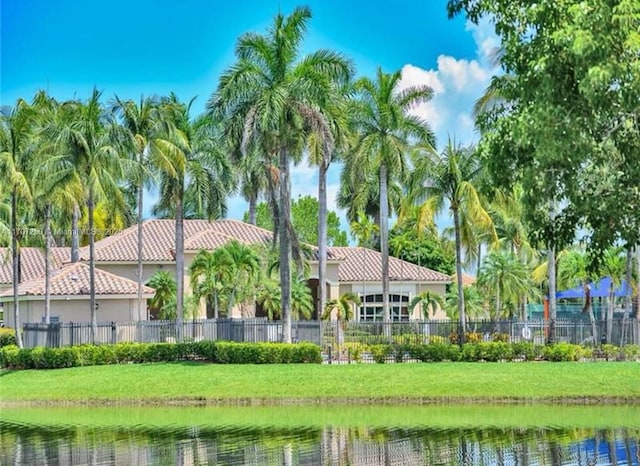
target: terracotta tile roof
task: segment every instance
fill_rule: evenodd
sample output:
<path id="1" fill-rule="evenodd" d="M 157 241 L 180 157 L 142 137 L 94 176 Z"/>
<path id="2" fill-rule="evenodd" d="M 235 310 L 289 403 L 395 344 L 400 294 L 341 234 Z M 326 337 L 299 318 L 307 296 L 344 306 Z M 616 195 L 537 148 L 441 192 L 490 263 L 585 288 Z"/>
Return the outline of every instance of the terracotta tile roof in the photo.
<path id="1" fill-rule="evenodd" d="M 173 251 L 175 247 L 175 221 L 170 219 L 152 219 L 143 221 L 143 242 L 142 257 L 144 262 L 172 262 L 174 258 Z M 95 259 L 99 262 L 137 262 L 137 224 L 128 228 L 95 243 Z M 185 220 L 184 225 L 185 242 L 192 236 L 210 228 L 213 223 L 206 220 Z M 82 252 L 82 260 L 89 260 L 89 251 L 86 247 Z"/>
<path id="2" fill-rule="evenodd" d="M 82 263 L 72 263 L 63 266 L 52 273 L 50 294 L 54 296 L 88 295 L 90 288 L 89 265 Z M 137 282 L 95 268 L 95 281 L 96 295 L 137 295 Z M 22 282 L 18 290 L 20 296 L 45 296 L 45 282 L 43 276 Z M 155 291 L 150 287 L 142 286 L 142 294 L 148 296 L 153 295 Z M 0 293 L 0 297 L 7 297 L 12 296 L 12 290 L 8 289 Z"/>
<path id="3" fill-rule="evenodd" d="M 44 249 L 33 247 L 24 247 L 20 249 L 21 271 L 21 277 L 22 281 L 33 279 L 39 277 L 44 276 L 45 270 Z M 10 286 L 13 282 L 11 250 L 9 248 L 0 248 L 0 285 L 9 284 Z M 56 247 L 51 248 L 52 260 L 52 270 L 60 267 L 62 264 L 70 262 L 70 248 L 64 247 Z"/>
<path id="4" fill-rule="evenodd" d="M 476 278 L 463 272 L 462 275 L 462 279 L 463 287 L 470 286 L 476 283 Z M 457 283 L 457 274 L 453 273 L 452 278 L 453 283 Z"/>
<path id="5" fill-rule="evenodd" d="M 262 228 L 236 220 L 224 219 L 215 221 L 199 220 L 184 220 L 185 251 L 191 251 L 205 249 L 214 249 L 223 245 L 233 238 L 244 244 L 270 244 L 272 240 L 272 232 Z M 173 262 L 175 246 L 175 221 L 171 219 L 151 219 L 143 222 L 143 249 L 142 254 L 144 262 Z M 97 262 L 137 262 L 137 224 L 95 243 L 95 257 Z M 89 259 L 89 249 L 84 247 L 81 251 L 81 258 L 86 261 Z M 331 253 L 329 247 L 328 256 L 330 260 L 341 259 L 335 253 Z M 317 258 L 317 248 L 313 247 L 314 253 Z"/>
<path id="6" fill-rule="evenodd" d="M 372 282 L 380 282 L 382 278 L 381 266 L 382 260 L 382 256 L 380 252 L 362 247 L 332 247 L 328 249 L 336 254 L 344 257 L 344 261 L 340 264 L 339 271 L 339 281 L 350 282 L 355 282 L 364 280 Z M 451 282 L 451 277 L 445 274 L 398 259 L 393 257 L 389 257 L 389 267 L 390 281 L 409 281 L 432 282 Z"/>

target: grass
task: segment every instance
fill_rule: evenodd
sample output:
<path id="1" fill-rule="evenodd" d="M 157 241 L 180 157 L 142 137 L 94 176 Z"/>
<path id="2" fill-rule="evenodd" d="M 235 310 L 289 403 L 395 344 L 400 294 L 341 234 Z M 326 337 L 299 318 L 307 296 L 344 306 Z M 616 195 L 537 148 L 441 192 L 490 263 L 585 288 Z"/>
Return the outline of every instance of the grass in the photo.
<path id="1" fill-rule="evenodd" d="M 448 406 L 440 405 L 410 406 L 297 406 L 293 409 L 285 409 L 281 406 L 232 406 L 180 407 L 152 406 L 102 407 L 29 407 L 4 408 L 0 417 L 3 422 L 23 425 L 54 426 L 82 426 L 96 428 L 136 428 L 142 426 L 152 429 L 225 426 L 261 428 L 322 428 L 326 426 L 343 427 L 356 426 L 410 428 L 425 426 L 432 428 L 507 428 L 512 427 L 527 428 L 594 428 L 603 429 L 619 427 L 640 428 L 640 406 L 560 406 L 524 405 L 476 405 Z"/>
<path id="2" fill-rule="evenodd" d="M 196 402 L 204 404 L 272 404 L 293 403 L 306 404 L 357 403 L 361 404 L 447 402 L 591 402 L 604 402 L 640 404 L 640 363 L 460 363 L 357 365 L 217 365 L 202 363 L 182 363 L 98 366 L 51 370 L 4 371 L 0 378 L 0 398 L 4 406 L 18 403 L 41 402 L 65 404 L 92 403 L 151 404 L 155 403 Z"/>

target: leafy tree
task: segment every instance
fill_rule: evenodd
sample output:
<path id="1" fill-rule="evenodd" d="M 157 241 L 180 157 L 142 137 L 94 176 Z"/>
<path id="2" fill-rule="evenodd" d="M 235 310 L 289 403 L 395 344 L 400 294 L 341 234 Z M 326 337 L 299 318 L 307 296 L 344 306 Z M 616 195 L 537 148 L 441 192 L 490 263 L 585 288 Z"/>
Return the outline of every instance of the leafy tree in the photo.
<path id="1" fill-rule="evenodd" d="M 438 308 L 445 308 L 445 300 L 441 295 L 429 291 L 425 291 L 415 295 L 409 303 L 409 308 L 413 310 L 416 306 L 420 306 L 422 312 L 421 313 L 424 319 L 428 319 L 430 315 L 434 316 Z"/>
<path id="2" fill-rule="evenodd" d="M 485 289 L 494 296 L 495 311 L 492 317 L 494 321 L 506 315 L 510 317 L 515 316 L 520 296 L 525 295 L 531 291 L 530 272 L 514 253 L 502 251 L 492 251 L 485 259 L 479 272 L 478 281 L 478 286 Z"/>
<path id="3" fill-rule="evenodd" d="M 407 173 L 408 155 L 416 141 L 428 145 L 433 145 L 435 139 L 426 121 L 407 113 L 412 106 L 429 100 L 432 96 L 432 89 L 427 86 L 417 86 L 399 90 L 401 75 L 399 71 L 387 74 L 378 68 L 375 81 L 368 78 L 361 78 L 355 84 L 354 88 L 357 96 L 352 108 L 352 122 L 355 140 L 349 165 L 344 165 L 351 167 L 350 178 L 362 177 L 369 180 L 374 173 L 379 181 L 378 187 L 379 191 L 378 216 L 380 232 L 380 248 L 382 256 L 382 276 L 383 316 L 384 320 L 390 320 L 389 298 L 388 229 L 389 207 L 388 185 L 390 181 L 401 179 Z M 358 205 L 360 209 L 367 207 L 368 196 L 364 203 Z"/>
<path id="4" fill-rule="evenodd" d="M 150 310 L 157 312 L 160 319 L 175 319 L 176 293 L 177 288 L 176 281 L 173 275 L 167 271 L 160 270 L 155 272 L 148 282 L 147 285 L 155 290 L 154 296 L 149 303 Z"/>
<path id="5" fill-rule="evenodd" d="M 18 287 L 20 280 L 18 207 L 19 201 L 28 202 L 32 199 L 31 172 L 34 167 L 29 163 L 32 158 L 34 147 L 32 136 L 34 127 L 35 113 L 33 109 L 26 101 L 19 99 L 13 108 L 3 108 L 0 117 L 0 177 L 10 200 L 11 222 L 12 277 L 13 285 L 13 308 L 16 331 L 16 343 L 22 349 L 22 338 L 20 328 L 20 319 L 18 295 Z"/>
<path id="6" fill-rule="evenodd" d="M 171 123 L 176 129 L 173 142 L 180 150 L 173 153 L 172 170 L 161 172 L 160 198 L 153 212 L 175 218 L 176 275 L 177 287 L 177 326 L 183 318 L 184 302 L 184 217 L 211 218 L 223 216 L 226 211 L 226 199 L 231 190 L 233 178 L 227 156 L 217 136 L 215 123 L 210 116 L 201 116 L 191 120 L 190 110 L 193 100 L 187 104 L 181 103 L 173 93 L 161 103 L 166 107 Z"/>
<path id="7" fill-rule="evenodd" d="M 81 179 L 84 190 L 83 201 L 86 202 L 88 225 L 89 248 L 90 290 L 90 308 L 93 339 L 97 332 L 97 317 L 95 297 L 95 238 L 94 213 L 97 202 L 108 197 L 111 203 L 124 207 L 125 201 L 119 184 L 126 170 L 132 168 L 121 156 L 117 146 L 115 136 L 117 129 L 101 102 L 101 92 L 95 89 L 87 102 L 75 101 L 67 101 L 60 107 L 61 123 L 56 142 L 61 151 L 49 159 L 56 176 Z"/>
<path id="8" fill-rule="evenodd" d="M 455 271 L 455 256 L 454 247 L 450 240 L 446 238 L 438 236 L 437 232 L 433 230 L 423 230 L 421 234 L 418 234 L 416 227 L 406 220 L 397 224 L 391 229 L 389 237 L 390 243 L 395 242 L 396 236 L 404 236 L 408 241 L 404 242 L 403 246 L 396 256 L 401 259 L 414 264 L 432 269 L 451 276 Z"/>
<path id="9" fill-rule="evenodd" d="M 329 300 L 326 304 L 321 317 L 324 320 L 330 319 L 334 316 L 340 322 L 352 320 L 354 316 L 354 307 L 361 305 L 361 301 L 358 295 L 354 293 L 348 292 L 341 295 L 340 298 Z"/>
<path id="10" fill-rule="evenodd" d="M 313 297 L 310 289 L 307 284 L 307 280 L 302 277 L 297 277 L 292 283 L 292 317 L 297 320 L 301 318 L 310 319 L 314 311 Z"/>
<path id="11" fill-rule="evenodd" d="M 307 195 L 308 196 L 300 197 L 292 202 L 291 209 L 292 223 L 300 241 L 311 245 L 318 244 L 318 218 L 319 204 L 317 199 Z M 329 211 L 327 217 L 327 241 L 329 246 L 348 246 L 347 233 L 341 229 L 340 220 L 337 214 L 333 211 Z M 273 221 L 272 212 L 267 203 L 261 203 L 257 205 L 256 214 L 256 225 L 269 230 L 273 230 Z M 244 221 L 249 221 L 249 214 L 245 211 Z"/>
<path id="12" fill-rule="evenodd" d="M 280 267 L 281 301 L 284 324 L 284 342 L 291 342 L 291 281 L 290 258 L 292 254 L 292 230 L 290 216 L 290 187 L 289 168 L 290 162 L 301 157 L 306 137 L 311 132 L 324 135 L 327 154 L 331 152 L 334 144 L 326 111 L 336 83 L 345 82 L 351 74 L 351 64 L 339 54 L 328 50 L 320 50 L 300 58 L 300 47 L 312 12 L 306 7 L 298 7 L 288 17 L 278 14 L 266 34 L 247 33 L 240 36 L 235 47 L 237 62 L 222 74 L 217 90 L 210 100 L 210 110 L 222 115 L 224 121 L 231 121 L 239 115 L 244 119 L 242 141 L 257 139 L 268 153 L 277 154 L 279 174 L 279 214 L 278 233 L 281 264 L 287 265 Z"/>
<path id="13" fill-rule="evenodd" d="M 500 60 L 504 73 L 491 83 L 501 99 L 480 115 L 478 121 L 483 134 L 481 143 L 495 182 L 502 187 L 521 182 L 524 189 L 525 212 L 536 238 L 550 244 L 550 248 L 559 249 L 574 242 L 577 227 L 586 233 L 586 245 L 594 259 L 592 266 L 596 269 L 605 249 L 621 240 L 630 245 L 640 242 L 640 219 L 636 212 L 640 199 L 640 192 L 632 188 L 640 177 L 640 127 L 637 123 L 640 98 L 640 8 L 636 0 L 600 0 L 540 2 L 533 3 L 523 0 L 449 0 L 449 15 L 463 12 L 475 23 L 482 17 L 490 17 L 501 40 Z"/>
<path id="14" fill-rule="evenodd" d="M 620 287 L 625 276 L 627 263 L 625 255 L 622 254 L 623 247 L 616 247 L 607 249 L 601 262 L 600 273 L 603 276 L 608 276 L 612 279 L 608 295 L 605 334 L 606 342 L 612 344 L 613 319 L 616 298 L 615 293 L 616 289 Z"/>
<path id="15" fill-rule="evenodd" d="M 466 328 L 465 305 L 462 280 L 462 263 L 463 231 L 469 230 L 472 225 L 478 225 L 484 230 L 492 230 L 491 219 L 481 203 L 474 182 L 481 171 L 480 162 L 472 148 L 463 148 L 450 140 L 440 155 L 432 150 L 424 151 L 423 156 L 415 159 L 415 167 L 411 175 L 409 192 L 409 196 L 423 211 L 429 217 L 433 218 L 447 206 L 453 220 L 455 240 L 457 289 L 459 294 L 457 301 L 460 326 L 460 342 L 464 343 Z"/>
<path id="16" fill-rule="evenodd" d="M 176 159 L 179 149 L 170 139 L 174 130 L 170 119 L 157 98 L 141 98 L 138 105 L 132 100 L 122 100 L 116 96 L 110 107 L 119 117 L 121 126 L 126 130 L 123 142 L 124 149 L 129 151 L 137 164 L 137 168 L 131 175 L 137 199 L 137 250 L 138 314 L 142 306 L 143 246 L 144 242 L 142 225 L 143 213 L 144 188 L 156 180 L 158 172 L 163 171 L 175 176 L 175 168 L 172 161 Z"/>

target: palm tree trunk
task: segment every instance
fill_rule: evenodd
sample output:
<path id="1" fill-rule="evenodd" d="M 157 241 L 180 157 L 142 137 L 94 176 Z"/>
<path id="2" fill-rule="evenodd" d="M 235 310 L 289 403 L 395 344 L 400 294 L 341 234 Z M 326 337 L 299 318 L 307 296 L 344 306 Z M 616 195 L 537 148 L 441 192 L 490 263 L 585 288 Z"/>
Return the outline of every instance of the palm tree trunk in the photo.
<path id="1" fill-rule="evenodd" d="M 627 288 L 626 289 L 624 308 L 624 312 L 622 322 L 620 346 L 621 348 L 626 344 L 628 320 L 632 306 L 632 296 L 630 286 L 631 286 L 633 267 L 633 248 L 629 245 L 626 252 L 626 264 L 625 279 Z"/>
<path id="2" fill-rule="evenodd" d="M 327 258 L 327 202 L 326 181 L 328 165 L 324 159 L 320 164 L 319 173 L 318 196 L 319 205 L 318 220 L 318 245 L 319 263 L 318 267 L 319 305 L 317 311 L 318 319 L 322 312 L 326 303 L 326 280 Z"/>
<path id="3" fill-rule="evenodd" d="M 382 259 L 382 284 L 383 306 L 383 321 L 390 321 L 389 294 L 389 262 L 388 239 L 388 219 L 389 215 L 388 210 L 388 169 L 383 162 L 380 167 L 379 179 L 380 191 L 380 216 L 379 220 L 380 244 Z"/>
<path id="4" fill-rule="evenodd" d="M 79 261 L 79 231 L 78 227 L 80 212 L 79 207 L 76 202 L 73 207 L 72 217 L 71 234 L 71 262 L 75 263 Z"/>
<path id="5" fill-rule="evenodd" d="M 175 237 L 176 277 L 176 319 L 177 335 L 180 335 L 182 323 L 184 319 L 184 233 L 183 210 L 184 180 L 183 176 L 179 176 L 178 180 L 179 186 L 176 201 Z"/>
<path id="6" fill-rule="evenodd" d="M 250 195 L 249 200 L 249 223 L 252 225 L 256 225 L 257 215 L 257 193 L 252 192 Z"/>
<path id="7" fill-rule="evenodd" d="M 291 241 L 289 227 L 291 212 L 289 165 L 288 153 L 285 147 L 281 147 L 279 155 L 279 165 L 280 201 L 279 210 L 280 217 L 278 227 L 279 245 L 281 300 L 281 310 L 283 321 L 283 341 L 286 343 L 291 343 L 291 248 Z"/>
<path id="8" fill-rule="evenodd" d="M 51 203 L 47 201 L 45 208 L 45 258 L 44 256 L 45 264 L 45 292 L 44 315 L 45 324 L 50 324 L 50 311 L 51 265 L 51 253 L 50 248 L 52 240 L 51 235 Z"/>
<path id="9" fill-rule="evenodd" d="M 550 345 L 556 342 L 556 320 L 557 316 L 556 299 L 556 266 L 555 247 L 549 245 L 548 252 L 548 272 L 549 294 L 548 300 L 549 302 L 549 332 L 547 341 Z"/>
<path id="10" fill-rule="evenodd" d="M 456 256 L 456 275 L 458 291 L 458 302 L 459 324 L 459 344 L 462 345 L 465 343 L 466 329 L 466 321 L 464 295 L 463 284 L 461 251 L 462 247 L 461 242 L 460 225 L 460 221 L 457 207 L 452 206 L 454 225 Z"/>
<path id="11" fill-rule="evenodd" d="M 587 282 L 583 285 L 585 297 L 585 311 L 588 313 L 592 329 L 592 335 L 594 346 L 598 346 L 599 341 L 597 329 L 595 316 L 593 310 L 592 299 L 590 290 L 590 286 Z"/>
<path id="12" fill-rule="evenodd" d="M 141 152 L 139 157 L 140 171 L 140 175 L 139 184 L 137 188 L 138 199 L 137 226 L 137 319 L 138 321 L 142 320 L 141 316 L 142 300 L 143 265 L 142 251 L 143 249 L 143 224 L 142 226 L 143 216 L 143 169 L 142 165 L 143 161 L 142 153 Z"/>
<path id="13" fill-rule="evenodd" d="M 17 192 L 15 188 L 14 189 L 11 196 L 11 201 L 12 205 L 11 210 L 11 239 L 12 243 L 13 289 L 13 306 L 14 322 L 16 343 L 19 348 L 23 348 L 23 344 L 21 331 L 19 307 L 18 290 L 20 279 L 20 257 L 18 249 L 17 208 Z"/>
<path id="14" fill-rule="evenodd" d="M 635 248 L 636 258 L 636 276 L 638 280 L 636 296 L 635 324 L 635 344 L 640 344 L 640 244 L 637 244 Z"/>
<path id="15" fill-rule="evenodd" d="M 363 316 L 366 316 L 366 277 L 365 273 L 366 263 L 367 249 L 368 248 L 364 247 L 363 260 L 362 272 L 363 282 L 363 293 L 362 291 L 363 296 L 362 300 Z"/>
<path id="16" fill-rule="evenodd" d="M 97 329 L 97 314 L 95 294 L 95 260 L 94 215 L 94 196 L 93 189 L 91 186 L 89 189 L 87 206 L 88 206 L 89 249 L 90 287 L 90 305 L 91 325 L 92 341 L 94 345 L 96 343 Z"/>

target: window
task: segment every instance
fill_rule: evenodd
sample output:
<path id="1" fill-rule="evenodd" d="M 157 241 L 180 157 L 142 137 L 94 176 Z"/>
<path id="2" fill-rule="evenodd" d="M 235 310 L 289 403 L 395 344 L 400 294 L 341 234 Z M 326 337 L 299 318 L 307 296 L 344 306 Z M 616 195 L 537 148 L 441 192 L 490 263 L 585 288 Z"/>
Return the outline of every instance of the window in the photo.
<path id="1" fill-rule="evenodd" d="M 364 305 L 359 307 L 359 320 L 366 322 L 383 321 L 383 298 L 382 294 L 372 294 L 366 296 L 364 300 Z M 390 294 L 389 298 L 391 321 L 409 321 L 408 304 L 409 300 L 408 296 L 395 294 Z"/>

